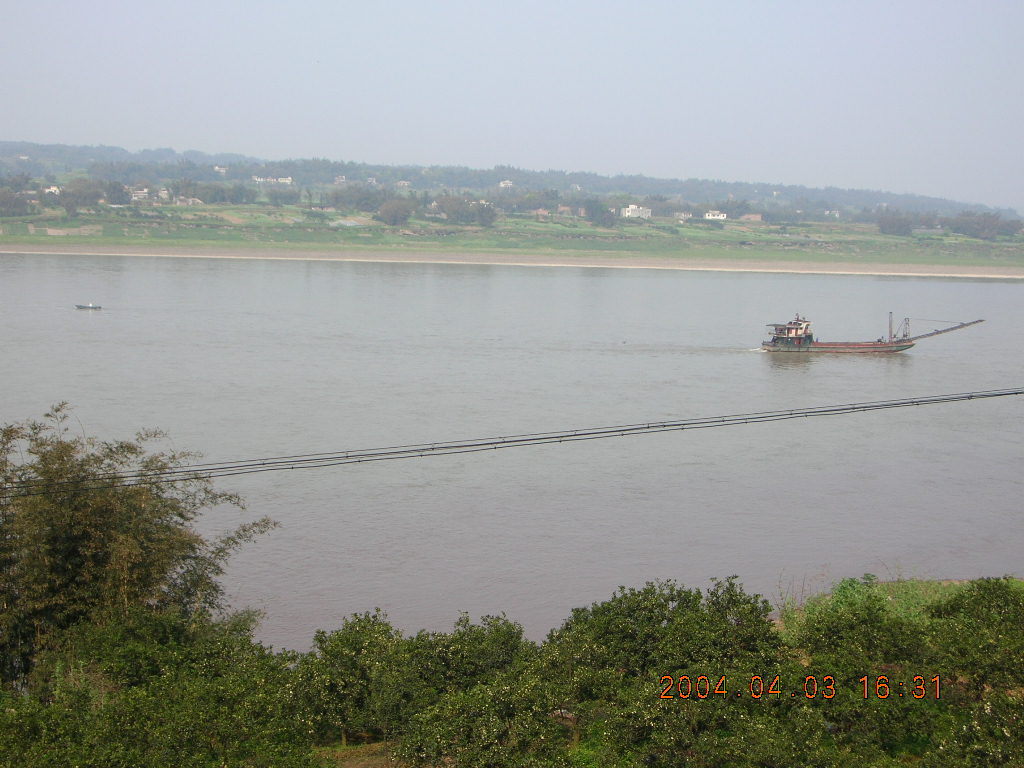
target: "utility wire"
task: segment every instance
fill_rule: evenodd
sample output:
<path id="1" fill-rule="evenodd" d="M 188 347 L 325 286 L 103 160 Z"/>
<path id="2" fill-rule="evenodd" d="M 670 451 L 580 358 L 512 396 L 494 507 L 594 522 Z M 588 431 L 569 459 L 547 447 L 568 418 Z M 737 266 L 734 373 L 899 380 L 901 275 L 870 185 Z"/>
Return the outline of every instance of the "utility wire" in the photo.
<path id="1" fill-rule="evenodd" d="M 64 488 L 73 486 L 75 490 L 100 490 L 119 487 L 143 486 L 275 471 L 332 467 L 350 464 L 471 453 L 517 447 L 631 436 L 692 429 L 701 429 L 823 416 L 831 416 L 887 409 L 985 399 L 1024 394 L 1024 387 L 922 397 L 674 420 L 539 433 L 534 433 L 321 453 L 291 455 L 229 461 L 185 464 L 156 471 L 138 469 L 122 472 L 93 475 L 83 484 L 80 480 L 60 481 L 25 480 L 9 483 L 0 490 L 0 502 L 20 496 L 30 496 L 59 492 Z"/>

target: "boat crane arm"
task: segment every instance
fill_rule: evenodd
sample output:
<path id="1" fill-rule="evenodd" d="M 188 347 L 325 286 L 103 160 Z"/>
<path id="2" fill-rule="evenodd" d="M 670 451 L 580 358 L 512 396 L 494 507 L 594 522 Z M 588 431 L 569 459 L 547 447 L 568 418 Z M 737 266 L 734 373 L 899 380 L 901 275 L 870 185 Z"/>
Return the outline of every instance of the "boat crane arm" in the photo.
<path id="1" fill-rule="evenodd" d="M 909 337 L 908 340 L 913 341 L 954 331 L 983 322 L 983 319 L 978 319 L 967 322 L 963 322 L 948 328 L 936 330 L 931 332 Z"/>

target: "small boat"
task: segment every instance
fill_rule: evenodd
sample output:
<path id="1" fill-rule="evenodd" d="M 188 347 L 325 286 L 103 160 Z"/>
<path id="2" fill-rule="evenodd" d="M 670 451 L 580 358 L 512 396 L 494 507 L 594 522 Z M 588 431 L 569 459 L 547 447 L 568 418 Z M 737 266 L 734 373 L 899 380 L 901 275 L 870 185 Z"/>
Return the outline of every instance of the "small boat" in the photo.
<path id="1" fill-rule="evenodd" d="M 915 336 L 910 336 L 910 318 L 905 318 L 899 329 L 894 334 L 892 320 L 892 313 L 889 314 L 889 336 L 874 341 L 854 342 L 826 342 L 815 339 L 809 320 L 797 314 L 794 320 L 781 324 L 768 324 L 772 337 L 763 343 L 761 348 L 766 351 L 775 352 L 889 353 L 903 351 L 912 347 L 918 339 L 949 332 L 982 322 L 982 319 L 959 323 L 951 327 Z"/>
<path id="2" fill-rule="evenodd" d="M 75 306 L 76 309 L 81 310 L 101 310 L 102 306 L 90 303 L 85 305 L 77 304 Z"/>

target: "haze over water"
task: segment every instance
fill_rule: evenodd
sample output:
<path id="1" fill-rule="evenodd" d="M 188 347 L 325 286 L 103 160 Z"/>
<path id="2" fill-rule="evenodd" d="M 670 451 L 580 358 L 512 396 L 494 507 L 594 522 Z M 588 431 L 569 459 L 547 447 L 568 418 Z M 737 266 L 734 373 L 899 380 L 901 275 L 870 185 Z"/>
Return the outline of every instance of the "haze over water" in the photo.
<path id="1" fill-rule="evenodd" d="M 353 449 L 907 397 L 1020 386 L 1024 369 L 1024 284 L 1010 281 L 377 263 L 51 256 L 0 257 L 0 306 L 5 364 L 0 371 L 0 423 L 38 417 L 62 399 L 75 405 L 72 429 L 104 439 L 126 438 L 142 427 L 164 427 L 176 448 L 200 450 L 211 461 Z M 847 576 L 967 578 L 1021 572 L 1024 436 L 1021 397 L 462 455 L 226 478 L 217 487 L 242 494 L 248 510 L 218 509 L 204 516 L 203 530 L 213 533 L 266 514 L 283 524 L 235 557 L 226 580 L 234 604 L 267 612 L 259 637 L 274 644 L 305 649 L 315 628 L 334 629 L 346 614 L 382 607 L 403 630 L 448 628 L 462 610 L 476 616 L 505 612 L 538 639 L 577 606 L 609 597 L 616 587 L 665 577 L 703 588 L 710 578 L 737 574 L 748 590 L 801 597 Z M 928 340 L 899 355 L 792 357 L 759 352 L 764 324 L 806 314 L 823 340 L 861 340 L 883 335 L 889 309 L 899 316 L 954 321 L 986 318 L 982 325 Z M 102 312 L 75 312 L 75 303 L 102 303 Z M 918 334 L 943 323 L 915 322 Z"/>

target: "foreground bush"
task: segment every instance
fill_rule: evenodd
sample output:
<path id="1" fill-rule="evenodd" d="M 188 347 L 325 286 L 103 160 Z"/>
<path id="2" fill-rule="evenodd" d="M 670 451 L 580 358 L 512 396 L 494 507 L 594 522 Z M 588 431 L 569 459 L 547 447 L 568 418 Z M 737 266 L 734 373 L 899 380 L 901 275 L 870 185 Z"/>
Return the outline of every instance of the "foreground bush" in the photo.
<path id="1" fill-rule="evenodd" d="M 985 579 L 911 602 L 870 577 L 838 583 L 832 592 L 786 612 L 782 632 L 773 624 L 767 602 L 729 578 L 703 591 L 667 581 L 620 589 L 607 600 L 577 609 L 539 645 L 524 638 L 521 626 L 503 616 L 458 619 L 450 632 L 401 633 L 381 611 L 350 616 L 334 631 L 317 632 L 310 653 L 276 653 L 253 640 L 254 615 L 224 611 L 220 579 L 225 559 L 235 547 L 271 525 L 258 520 L 215 542 L 196 533 L 192 523 L 207 506 L 236 501 L 187 469 L 187 455 L 149 452 L 146 437 L 107 444 L 67 435 L 60 406 L 46 420 L 0 428 L 0 766 L 163 767 L 316 766 L 315 745 L 390 739 L 403 765 L 429 767 L 656 766 L 1018 766 L 1024 764 L 1024 588 L 1014 579 Z"/>

